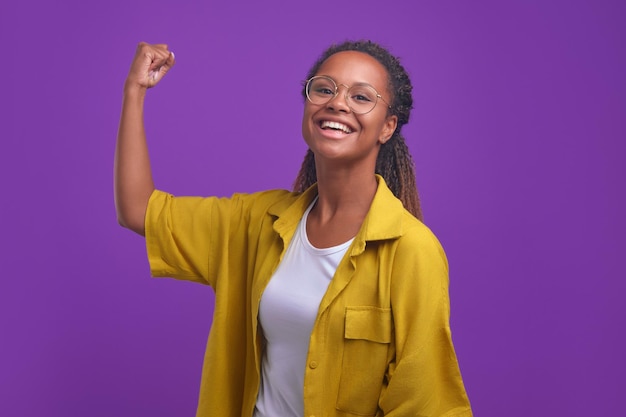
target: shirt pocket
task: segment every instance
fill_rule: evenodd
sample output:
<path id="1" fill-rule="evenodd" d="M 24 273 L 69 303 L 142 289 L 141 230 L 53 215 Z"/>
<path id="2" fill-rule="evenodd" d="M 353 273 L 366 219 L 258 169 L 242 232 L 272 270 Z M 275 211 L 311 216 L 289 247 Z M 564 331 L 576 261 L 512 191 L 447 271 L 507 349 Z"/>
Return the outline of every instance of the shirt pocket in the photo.
<path id="1" fill-rule="evenodd" d="M 392 337 L 393 330 L 391 309 L 367 306 L 352 306 L 346 308 L 345 321 L 344 344 L 341 367 L 341 373 L 336 408 L 342 411 L 363 416 L 372 416 L 376 414 L 378 407 L 378 402 L 382 388 L 388 364 L 388 353 Z"/>

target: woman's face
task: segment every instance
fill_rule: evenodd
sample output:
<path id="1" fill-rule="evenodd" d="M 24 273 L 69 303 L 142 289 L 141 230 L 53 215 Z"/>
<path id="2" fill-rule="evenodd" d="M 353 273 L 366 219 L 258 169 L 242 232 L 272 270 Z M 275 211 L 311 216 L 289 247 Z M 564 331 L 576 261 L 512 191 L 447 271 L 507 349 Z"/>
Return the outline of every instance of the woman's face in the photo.
<path id="1" fill-rule="evenodd" d="M 346 164 L 363 163 L 373 171 L 380 146 L 390 138 L 397 126 L 397 116 L 387 116 L 388 108 L 385 102 L 392 103 L 392 97 L 388 89 L 388 75 L 386 69 L 374 58 L 367 54 L 354 51 L 343 51 L 330 56 L 320 67 L 316 74 L 332 78 L 338 87 L 338 94 L 325 104 L 317 105 L 306 99 L 302 124 L 303 137 L 319 162 L 321 158 L 325 160 L 342 162 Z M 378 99 L 375 108 L 366 114 L 355 114 L 346 101 L 346 89 L 358 84 L 370 84 L 385 101 Z"/>

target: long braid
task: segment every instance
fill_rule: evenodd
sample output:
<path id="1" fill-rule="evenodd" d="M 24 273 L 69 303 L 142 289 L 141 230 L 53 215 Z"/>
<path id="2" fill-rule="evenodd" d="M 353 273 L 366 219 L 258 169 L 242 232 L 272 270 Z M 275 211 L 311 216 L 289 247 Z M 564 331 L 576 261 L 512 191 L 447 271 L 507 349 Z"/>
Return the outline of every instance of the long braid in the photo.
<path id="1" fill-rule="evenodd" d="M 320 57 L 309 71 L 307 79 L 315 75 L 324 61 L 333 54 L 344 51 L 356 51 L 365 53 L 373 57 L 385 67 L 389 76 L 389 90 L 393 95 L 393 100 L 388 114 L 397 116 L 397 126 L 393 136 L 380 149 L 376 164 L 376 172 L 382 176 L 395 196 L 402 201 L 404 207 L 418 219 L 423 220 L 418 192 L 416 187 L 414 163 L 407 146 L 400 132 L 403 125 L 408 123 L 413 101 L 411 93 L 412 87 L 408 74 L 397 58 L 390 54 L 388 50 L 377 44 L 370 41 L 347 41 L 340 44 L 331 46 Z M 306 154 L 297 177 L 294 183 L 294 191 L 302 192 L 317 181 L 314 156 L 310 148 Z M 303 82 L 302 96 L 306 99 L 304 87 L 307 82 Z"/>
<path id="2" fill-rule="evenodd" d="M 306 153 L 299 172 L 294 182 L 293 187 L 294 191 L 298 192 L 302 192 L 308 188 L 312 185 L 317 182 L 316 169 L 314 159 L 314 154 L 309 148 Z"/>
<path id="3" fill-rule="evenodd" d="M 403 202 L 404 207 L 417 218 L 423 220 L 420 202 L 415 180 L 415 170 L 414 163 L 408 148 L 401 134 L 396 132 L 386 143 L 381 146 L 376 163 L 376 173 L 383 177 L 392 193 Z"/>

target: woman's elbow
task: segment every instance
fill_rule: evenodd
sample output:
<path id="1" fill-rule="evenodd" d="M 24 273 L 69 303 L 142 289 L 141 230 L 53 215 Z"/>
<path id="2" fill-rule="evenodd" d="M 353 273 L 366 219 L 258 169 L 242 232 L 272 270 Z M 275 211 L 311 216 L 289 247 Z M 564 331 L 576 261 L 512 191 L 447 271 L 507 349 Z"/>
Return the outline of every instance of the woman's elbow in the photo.
<path id="1" fill-rule="evenodd" d="M 124 228 L 128 229 L 142 236 L 145 236 L 145 231 L 144 216 L 132 216 L 128 216 L 118 212 L 117 215 L 117 220 L 118 224 Z"/>

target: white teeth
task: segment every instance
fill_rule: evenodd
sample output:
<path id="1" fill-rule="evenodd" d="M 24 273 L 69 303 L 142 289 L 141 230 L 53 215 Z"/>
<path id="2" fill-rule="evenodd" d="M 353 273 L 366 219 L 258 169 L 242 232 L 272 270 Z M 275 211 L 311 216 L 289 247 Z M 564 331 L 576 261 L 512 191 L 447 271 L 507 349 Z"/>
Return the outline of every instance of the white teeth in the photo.
<path id="1" fill-rule="evenodd" d="M 337 122 L 329 121 L 322 121 L 321 126 L 323 128 L 329 128 L 337 130 L 340 130 L 346 133 L 352 133 L 352 130 L 347 126 L 343 124 Z"/>

